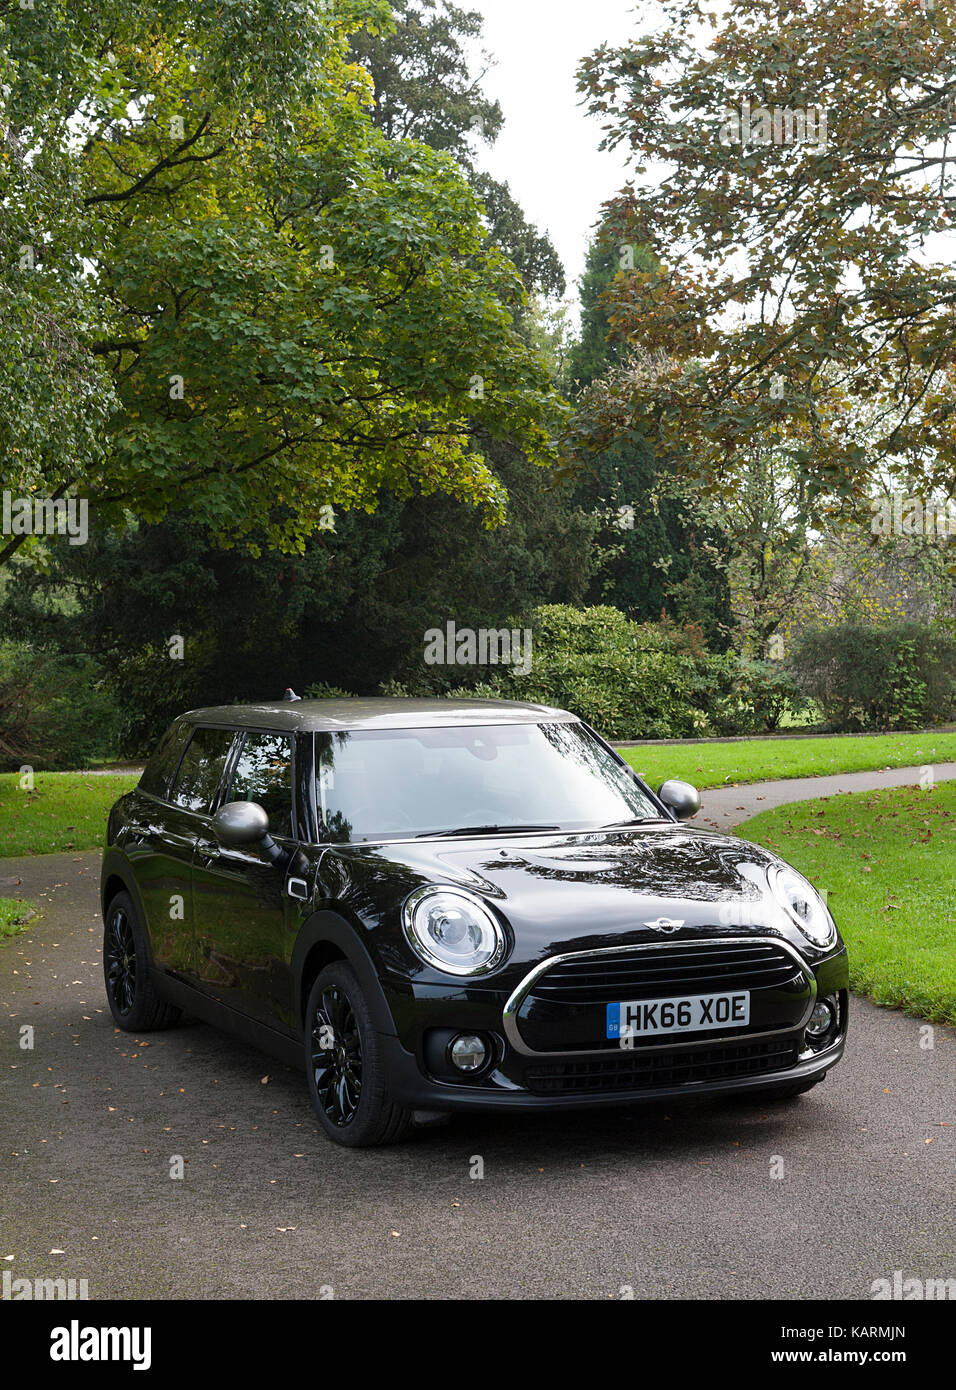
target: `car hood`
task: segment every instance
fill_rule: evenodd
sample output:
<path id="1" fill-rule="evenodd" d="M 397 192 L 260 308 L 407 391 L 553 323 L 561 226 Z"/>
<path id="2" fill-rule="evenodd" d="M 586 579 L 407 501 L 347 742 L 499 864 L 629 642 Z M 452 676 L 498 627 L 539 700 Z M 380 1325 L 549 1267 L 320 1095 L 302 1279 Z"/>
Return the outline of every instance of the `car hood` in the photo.
<path id="1" fill-rule="evenodd" d="M 717 935 L 762 930 L 806 944 L 768 891 L 767 868 L 781 861 L 770 852 L 742 840 L 689 826 L 662 823 L 615 831 L 428 841 L 348 848 L 338 852 L 342 870 L 362 884 L 362 897 L 380 909 L 397 908 L 409 892 L 426 883 L 450 883 L 480 894 L 509 921 L 515 936 L 513 961 L 533 962 L 553 953 L 656 940 L 678 940 L 697 934 Z"/>

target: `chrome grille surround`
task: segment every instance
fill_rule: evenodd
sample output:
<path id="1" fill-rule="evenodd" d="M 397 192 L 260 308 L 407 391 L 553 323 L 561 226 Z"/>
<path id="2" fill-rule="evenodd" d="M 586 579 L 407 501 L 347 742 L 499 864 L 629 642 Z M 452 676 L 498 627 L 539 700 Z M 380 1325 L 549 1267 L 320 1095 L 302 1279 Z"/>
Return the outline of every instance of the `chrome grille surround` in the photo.
<path id="1" fill-rule="evenodd" d="M 659 941 L 559 954 L 540 962 L 522 979 L 505 1004 L 502 1017 L 503 1030 L 511 1046 L 521 1055 L 554 1060 L 559 1057 L 595 1058 L 604 1055 L 620 1055 L 621 1049 L 619 1043 L 609 1047 L 557 1052 L 532 1049 L 525 1044 L 518 1027 L 518 1012 L 537 981 L 552 968 L 565 962 L 619 956 L 625 953 L 666 950 L 711 948 L 723 945 L 744 945 L 767 944 L 780 948 L 790 956 L 806 980 L 811 995 L 804 1016 L 797 1024 L 784 1028 L 746 1035 L 747 1042 L 784 1033 L 798 1033 L 806 1026 L 816 1001 L 817 987 L 816 977 L 807 962 L 789 942 L 778 936 L 721 937 L 717 936 L 683 941 L 670 940 L 665 944 Z M 719 1040 L 710 1033 L 693 1040 L 680 1042 L 670 1041 L 642 1047 L 642 1052 L 670 1051 L 687 1048 L 713 1047 Z"/>

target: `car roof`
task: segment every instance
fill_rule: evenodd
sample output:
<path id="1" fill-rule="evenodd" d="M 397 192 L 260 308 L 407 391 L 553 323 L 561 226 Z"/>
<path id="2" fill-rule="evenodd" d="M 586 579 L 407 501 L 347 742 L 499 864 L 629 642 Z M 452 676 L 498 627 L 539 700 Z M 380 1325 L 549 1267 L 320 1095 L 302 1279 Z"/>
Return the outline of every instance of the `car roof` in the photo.
<path id="1" fill-rule="evenodd" d="M 239 728 L 265 728 L 286 731 L 324 731 L 460 727 L 554 722 L 579 723 L 578 717 L 566 711 L 532 703 L 473 699 L 418 699 L 394 697 L 364 698 L 352 698 L 262 702 L 254 704 L 217 706 L 190 711 L 183 718 L 194 724 L 224 725 Z"/>

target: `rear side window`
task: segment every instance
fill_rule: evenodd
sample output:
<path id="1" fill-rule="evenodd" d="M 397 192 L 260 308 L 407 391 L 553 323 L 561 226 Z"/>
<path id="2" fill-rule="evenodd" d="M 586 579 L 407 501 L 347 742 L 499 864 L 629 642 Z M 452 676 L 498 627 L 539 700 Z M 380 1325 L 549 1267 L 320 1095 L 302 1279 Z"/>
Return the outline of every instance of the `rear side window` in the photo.
<path id="1" fill-rule="evenodd" d="M 269 815 L 270 834 L 291 838 L 293 790 L 292 769 L 292 741 L 289 736 L 276 733 L 248 733 L 236 764 L 228 801 L 257 801 Z"/>
<path id="2" fill-rule="evenodd" d="M 169 800 L 185 809 L 198 812 L 208 812 L 217 794 L 235 731 L 197 727 L 184 754 Z"/>
<path id="3" fill-rule="evenodd" d="M 190 726 L 177 720 L 166 732 L 147 763 L 139 783 L 140 790 L 166 800 L 170 782 L 176 770 L 184 747 L 190 732 Z"/>

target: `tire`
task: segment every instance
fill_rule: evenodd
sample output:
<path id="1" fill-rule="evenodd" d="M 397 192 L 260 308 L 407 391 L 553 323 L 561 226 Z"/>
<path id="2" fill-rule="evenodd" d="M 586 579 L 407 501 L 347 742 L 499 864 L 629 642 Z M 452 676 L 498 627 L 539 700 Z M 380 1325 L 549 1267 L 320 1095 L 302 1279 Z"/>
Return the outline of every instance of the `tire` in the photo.
<path id="1" fill-rule="evenodd" d="M 310 990 L 305 1019 L 305 1062 L 309 1091 L 322 1128 L 329 1139 L 346 1147 L 372 1147 L 395 1143 L 406 1137 L 412 1126 L 412 1112 L 393 1103 L 388 1094 L 381 1048 L 371 1015 L 355 973 L 345 961 L 336 961 L 322 969 Z"/>
<path id="2" fill-rule="evenodd" d="M 121 891 L 109 904 L 104 920 L 103 964 L 107 998 L 114 1021 L 119 1028 L 128 1032 L 142 1032 L 166 1029 L 178 1023 L 181 1017 L 181 1010 L 163 1000 L 156 991 L 144 931 L 130 895 Z"/>

